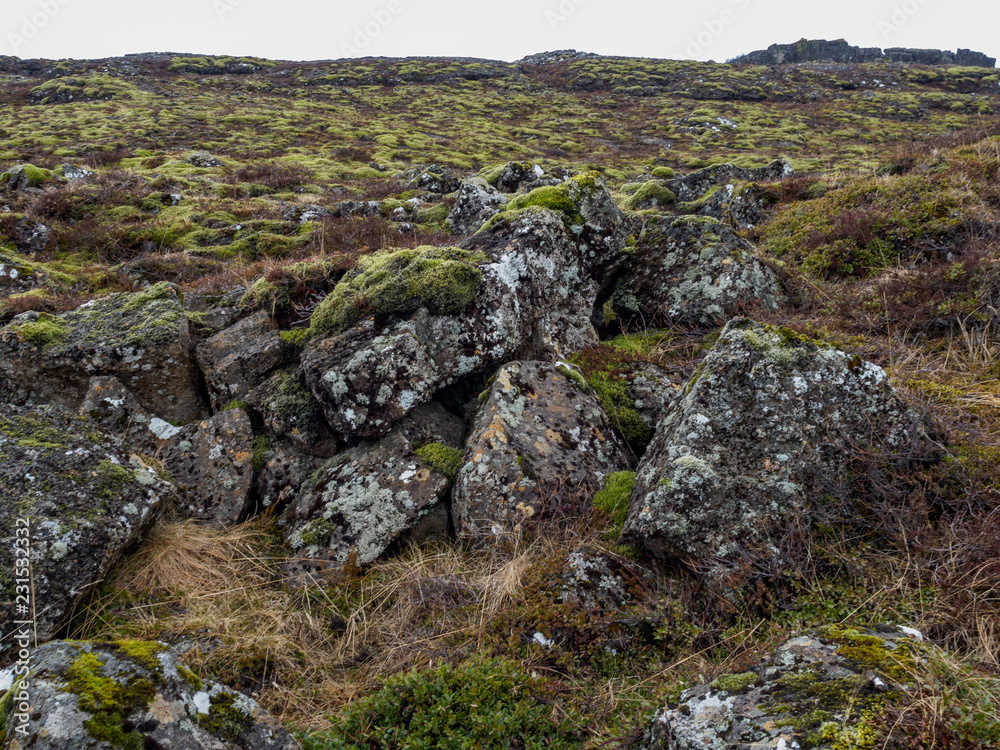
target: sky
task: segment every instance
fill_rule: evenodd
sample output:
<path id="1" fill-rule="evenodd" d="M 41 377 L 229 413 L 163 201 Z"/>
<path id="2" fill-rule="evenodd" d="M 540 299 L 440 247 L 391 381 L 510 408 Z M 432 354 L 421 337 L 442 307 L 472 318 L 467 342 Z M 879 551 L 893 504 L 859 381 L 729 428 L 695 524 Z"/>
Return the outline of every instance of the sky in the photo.
<path id="1" fill-rule="evenodd" d="M 28 58 L 102 58 L 142 52 L 175 52 L 266 57 L 271 59 L 308 60 L 374 56 L 454 56 L 512 60 L 543 51 L 572 49 L 609 55 L 722 61 L 776 42 L 789 43 L 802 38 L 846 39 L 852 44 L 868 47 L 970 48 L 1000 58 L 1000 4 L 995 0 L 688 0 L 512 0 L 497 2 L 477 0 L 180 0 L 2 0 L 5 10 L 0 19 L 0 54 Z"/>

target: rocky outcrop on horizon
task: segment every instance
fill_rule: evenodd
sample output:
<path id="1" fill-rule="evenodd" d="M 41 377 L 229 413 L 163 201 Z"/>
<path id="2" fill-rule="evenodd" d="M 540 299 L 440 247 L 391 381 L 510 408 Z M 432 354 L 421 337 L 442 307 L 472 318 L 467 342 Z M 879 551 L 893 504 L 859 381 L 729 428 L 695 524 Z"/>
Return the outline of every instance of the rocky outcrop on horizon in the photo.
<path id="1" fill-rule="evenodd" d="M 774 65 L 814 62 L 865 63 L 882 61 L 907 64 L 942 65 L 994 68 L 997 60 L 983 53 L 961 48 L 956 52 L 933 49 L 919 49 L 896 47 L 883 49 L 877 48 L 864 48 L 851 45 L 844 39 L 831 41 L 803 39 L 793 44 L 773 44 L 764 50 L 754 51 L 729 60 L 733 64 Z"/>

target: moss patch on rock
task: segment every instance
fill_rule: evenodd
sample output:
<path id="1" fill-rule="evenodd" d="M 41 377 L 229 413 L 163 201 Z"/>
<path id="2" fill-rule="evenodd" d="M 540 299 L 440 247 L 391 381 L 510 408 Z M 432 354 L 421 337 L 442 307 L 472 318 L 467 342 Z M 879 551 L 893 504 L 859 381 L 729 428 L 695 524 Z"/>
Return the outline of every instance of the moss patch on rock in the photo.
<path id="1" fill-rule="evenodd" d="M 450 480 L 454 480 L 460 466 L 463 454 L 461 450 L 439 443 L 431 443 L 415 449 L 415 454 L 434 471 L 443 475 Z"/>
<path id="2" fill-rule="evenodd" d="M 387 316 L 411 314 L 423 306 L 438 314 L 458 314 L 475 300 L 476 290 L 483 273 L 477 265 L 486 261 L 485 256 L 456 248 L 423 246 L 418 248 L 385 251 L 361 258 L 356 269 L 340 282 L 315 310 L 311 318 L 311 330 L 318 334 L 334 334 L 344 331 L 365 315 Z"/>

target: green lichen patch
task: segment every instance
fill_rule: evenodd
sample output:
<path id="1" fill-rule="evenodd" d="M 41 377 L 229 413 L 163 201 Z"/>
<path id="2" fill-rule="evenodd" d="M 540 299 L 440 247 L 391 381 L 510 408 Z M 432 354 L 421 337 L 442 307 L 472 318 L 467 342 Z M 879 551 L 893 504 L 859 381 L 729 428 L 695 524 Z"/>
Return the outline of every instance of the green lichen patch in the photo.
<path id="1" fill-rule="evenodd" d="M 119 497 L 127 486 L 136 480 L 134 472 L 108 460 L 101 460 L 93 471 L 94 478 L 94 491 L 95 495 L 105 500 L 111 501 Z"/>
<path id="2" fill-rule="evenodd" d="M 414 451 L 417 456 L 434 471 L 454 481 L 461 463 L 463 454 L 461 450 L 439 443 L 431 443 L 420 447 Z"/>
<path id="3" fill-rule="evenodd" d="M 65 433 L 48 425 L 45 421 L 19 415 L 11 418 L 0 417 L 0 433 L 16 442 L 19 446 L 27 448 L 39 448 L 53 450 L 64 449 L 67 445 Z"/>
<path id="4" fill-rule="evenodd" d="M 113 642 L 114 648 L 128 656 L 131 660 L 147 669 L 162 680 L 162 664 L 159 657 L 167 650 L 167 646 L 160 642 L 122 639 Z"/>
<path id="5" fill-rule="evenodd" d="M 384 251 L 360 258 L 357 268 L 341 281 L 316 309 L 311 318 L 311 328 L 314 333 L 333 334 L 344 331 L 366 314 L 381 316 L 409 315 L 423 306 L 437 314 L 457 314 L 466 308 L 474 299 L 482 273 L 477 264 L 485 262 L 485 256 L 456 248 L 423 246 L 413 249 Z"/>

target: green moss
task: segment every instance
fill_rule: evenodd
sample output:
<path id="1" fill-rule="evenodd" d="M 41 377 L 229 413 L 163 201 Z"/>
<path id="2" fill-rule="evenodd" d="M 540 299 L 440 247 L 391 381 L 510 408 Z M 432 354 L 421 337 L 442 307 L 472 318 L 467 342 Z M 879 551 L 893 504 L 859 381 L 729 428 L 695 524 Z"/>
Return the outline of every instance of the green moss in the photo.
<path id="1" fill-rule="evenodd" d="M 309 522 L 299 531 L 298 535 L 301 540 L 303 546 L 325 546 L 336 535 L 338 528 L 335 524 L 325 519 L 320 518 Z"/>
<path id="2" fill-rule="evenodd" d="M 711 682 L 711 687 L 716 690 L 734 693 L 738 693 L 753 686 L 759 679 L 758 675 L 753 672 L 744 672 L 721 675 Z"/>
<path id="3" fill-rule="evenodd" d="M 202 691 L 204 686 L 203 681 L 194 672 L 183 665 L 178 664 L 176 668 L 178 673 L 188 686 L 195 692 Z"/>
<path id="4" fill-rule="evenodd" d="M 344 331 L 360 319 L 363 314 L 382 316 L 411 314 L 421 307 L 426 307 L 436 314 L 457 314 L 466 308 L 474 299 L 482 273 L 476 264 L 485 262 L 485 256 L 456 248 L 423 246 L 410 250 L 393 250 L 380 252 L 360 259 L 357 268 L 338 284 L 316 309 L 311 318 L 311 327 L 314 333 L 329 334 Z"/>
<path id="5" fill-rule="evenodd" d="M 587 381 L 579 370 L 564 363 L 559 363 L 555 369 L 562 374 L 577 385 L 583 391 L 588 392 L 590 388 Z"/>
<path id="6" fill-rule="evenodd" d="M 348 750 L 371 748 L 523 748 L 530 750 L 568 750 L 579 747 L 582 739 L 579 721 L 575 716 L 557 715 L 549 705 L 545 683 L 526 674 L 517 663 L 507 660 L 475 656 L 456 666 L 446 666 L 390 677 L 378 692 L 349 706 L 342 720 L 327 736 L 330 746 Z"/>
<path id="7" fill-rule="evenodd" d="M 415 216 L 417 223 L 427 225 L 440 225 L 445 221 L 450 211 L 447 205 L 443 204 L 439 204 L 431 207 L 418 209 Z"/>
<path id="8" fill-rule="evenodd" d="M 269 437 L 263 433 L 256 434 L 251 442 L 252 458 L 252 465 L 254 473 L 257 474 L 266 467 L 271 446 Z"/>
<path id="9" fill-rule="evenodd" d="M 662 208 L 673 204 L 677 196 L 661 182 L 656 180 L 648 181 L 634 193 L 627 203 L 627 207 L 631 210 L 636 210 L 650 204 L 656 208 Z"/>
<path id="10" fill-rule="evenodd" d="M 125 654 L 135 662 L 145 667 L 156 675 L 162 675 L 162 664 L 158 656 L 168 649 L 164 644 L 153 641 L 127 640 L 119 640 L 113 642 L 114 647 Z"/>
<path id="11" fill-rule="evenodd" d="M 227 691 L 223 691 L 211 697 L 210 707 L 207 714 L 198 714 L 196 721 L 199 726 L 217 737 L 230 741 L 236 741 L 245 733 L 252 723 L 251 718 L 239 708 L 236 694 Z"/>
<path id="12" fill-rule="evenodd" d="M 651 173 L 654 178 L 667 180 L 675 178 L 675 171 L 669 167 L 661 166 L 653 169 Z"/>
<path id="13" fill-rule="evenodd" d="M 76 696 L 79 710 L 91 714 L 91 718 L 83 722 L 85 728 L 94 739 L 108 743 L 111 747 L 127 750 L 143 750 L 143 735 L 125 722 L 131 715 L 146 708 L 152 701 L 156 692 L 152 683 L 140 677 L 114 678 L 104 675 L 101 669 L 106 665 L 97 655 L 90 652 L 81 652 L 67 670 L 67 684 L 65 691 Z"/>
<path id="14" fill-rule="evenodd" d="M 40 312 L 38 320 L 25 322 L 19 325 L 15 325 L 10 328 L 20 339 L 44 352 L 64 342 L 68 336 L 69 328 L 65 321 L 61 318 Z"/>
<path id="15" fill-rule="evenodd" d="M 131 483 L 135 481 L 135 476 L 133 472 L 108 460 L 101 460 L 95 469 L 96 481 L 94 489 L 96 495 L 102 499 L 110 501 L 119 497 L 124 489 Z"/>
<path id="16" fill-rule="evenodd" d="M 66 448 L 65 433 L 48 426 L 44 421 L 22 416 L 18 416 L 11 419 L 0 417 L 0 432 L 16 441 L 19 446 L 30 448 L 38 448 L 56 450 Z"/>
<path id="17" fill-rule="evenodd" d="M 606 539 L 612 544 L 617 543 L 620 538 L 629 509 L 629 504 L 635 481 L 636 472 L 615 472 L 606 477 L 603 488 L 594 495 L 592 502 L 595 510 L 607 516 L 609 520 L 609 524 L 604 533 Z"/>
<path id="18" fill-rule="evenodd" d="M 415 449 L 415 454 L 434 471 L 454 481 L 461 463 L 463 452 L 459 449 L 450 447 L 440 443 L 431 443 Z"/>
<path id="19" fill-rule="evenodd" d="M 642 455 L 652 439 L 652 431 L 640 415 L 633 400 L 629 397 L 625 380 L 605 372 L 595 372 L 586 378 L 588 383 L 598 397 L 611 425 L 619 435 L 628 445 L 635 455 Z"/>

